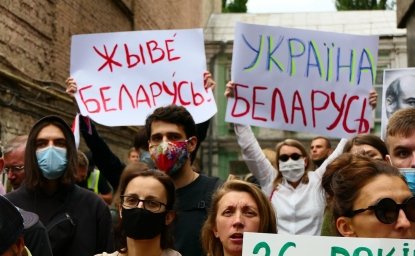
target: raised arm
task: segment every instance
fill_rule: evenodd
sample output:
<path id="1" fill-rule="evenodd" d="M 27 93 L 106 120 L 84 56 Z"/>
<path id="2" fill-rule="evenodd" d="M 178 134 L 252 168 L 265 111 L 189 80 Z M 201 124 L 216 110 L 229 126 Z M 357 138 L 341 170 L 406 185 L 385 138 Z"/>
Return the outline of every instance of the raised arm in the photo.
<path id="1" fill-rule="evenodd" d="M 105 142 L 99 135 L 93 122 L 87 117 L 81 116 L 79 121 L 80 127 L 80 131 L 88 147 L 92 153 L 93 159 L 96 166 L 105 177 L 114 189 L 117 189 L 120 177 L 125 165 L 111 150 Z M 67 87 L 66 91 L 71 97 L 77 91 L 77 87 L 76 82 L 71 78 L 67 78 L 66 83 Z"/>
<path id="2" fill-rule="evenodd" d="M 102 138 L 101 138 L 96 130 L 95 125 L 86 117 L 80 117 L 80 130 L 85 142 L 92 153 L 93 161 L 96 166 L 105 177 L 115 190 L 118 186 L 120 176 L 122 172 L 125 167 L 125 165 L 111 150 Z M 90 129 L 87 123 L 88 121 L 90 124 Z"/>
<path id="3" fill-rule="evenodd" d="M 261 148 L 251 129 L 248 125 L 235 124 L 234 129 L 238 143 L 241 148 L 242 152 L 242 156 L 250 171 L 257 179 L 263 189 L 267 194 L 272 192 L 272 184 L 277 174 L 277 172 L 270 162 L 266 157 Z M 234 86 L 232 82 L 230 82 L 226 85 L 225 96 L 228 97 L 232 97 L 233 95 Z"/>

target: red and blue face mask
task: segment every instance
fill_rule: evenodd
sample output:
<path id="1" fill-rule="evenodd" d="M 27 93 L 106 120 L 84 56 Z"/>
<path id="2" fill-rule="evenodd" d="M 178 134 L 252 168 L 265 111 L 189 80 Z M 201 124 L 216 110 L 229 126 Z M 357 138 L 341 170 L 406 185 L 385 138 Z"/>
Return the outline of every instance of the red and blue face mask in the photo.
<path id="1" fill-rule="evenodd" d="M 188 143 L 189 139 L 184 141 L 180 141 L 168 142 L 164 141 L 157 145 L 150 145 L 150 150 L 151 157 L 154 162 L 156 167 L 170 176 L 174 176 L 178 174 L 186 162 L 190 155 L 188 151 Z"/>

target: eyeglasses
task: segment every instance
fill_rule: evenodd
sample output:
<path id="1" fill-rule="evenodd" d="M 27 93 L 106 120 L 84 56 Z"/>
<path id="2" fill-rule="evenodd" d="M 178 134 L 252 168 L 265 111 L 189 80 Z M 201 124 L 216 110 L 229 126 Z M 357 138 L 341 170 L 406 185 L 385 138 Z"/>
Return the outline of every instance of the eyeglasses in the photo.
<path id="1" fill-rule="evenodd" d="M 360 213 L 364 212 L 368 210 L 373 210 L 377 219 L 381 222 L 385 224 L 391 224 L 397 221 L 399 214 L 401 208 L 404 212 L 407 219 L 412 222 L 415 222 L 415 197 L 411 197 L 407 199 L 401 204 L 397 204 L 393 199 L 389 198 L 384 198 L 377 202 L 376 204 L 363 209 L 354 210 L 347 214 L 346 217 L 352 217 Z"/>
<path id="2" fill-rule="evenodd" d="M 24 171 L 24 167 L 26 166 L 23 165 L 17 165 L 19 166 L 14 166 L 4 167 L 3 170 L 7 175 L 10 171 L 11 172 L 14 174 L 20 173 L 20 172 Z"/>
<path id="3" fill-rule="evenodd" d="M 122 195 L 120 196 L 121 200 L 121 203 L 124 208 L 129 209 L 136 208 L 140 202 L 143 202 L 143 205 L 144 209 L 154 212 L 156 212 L 160 210 L 162 206 L 166 207 L 166 204 L 159 202 L 155 200 L 147 199 L 140 199 L 136 196 L 130 195 Z"/>
<path id="4" fill-rule="evenodd" d="M 283 162 L 289 161 L 287 160 L 290 158 L 295 161 L 299 159 L 301 159 L 299 158 L 303 156 L 302 155 L 297 153 L 294 153 L 290 155 L 284 154 L 280 155 L 278 159 Z"/>

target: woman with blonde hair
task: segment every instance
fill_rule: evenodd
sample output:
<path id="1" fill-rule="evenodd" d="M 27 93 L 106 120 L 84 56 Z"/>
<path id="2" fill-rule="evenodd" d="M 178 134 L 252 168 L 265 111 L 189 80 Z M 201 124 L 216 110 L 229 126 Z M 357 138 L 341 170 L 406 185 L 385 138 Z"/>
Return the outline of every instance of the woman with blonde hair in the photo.
<path id="1" fill-rule="evenodd" d="M 242 244 L 244 232 L 277 233 L 276 215 L 272 206 L 269 201 L 258 187 L 251 183 L 239 180 L 231 180 L 224 183 L 222 187 L 217 190 L 213 196 L 212 203 L 209 215 L 202 228 L 202 244 L 207 255 L 214 256 L 238 256 L 242 255 Z"/>

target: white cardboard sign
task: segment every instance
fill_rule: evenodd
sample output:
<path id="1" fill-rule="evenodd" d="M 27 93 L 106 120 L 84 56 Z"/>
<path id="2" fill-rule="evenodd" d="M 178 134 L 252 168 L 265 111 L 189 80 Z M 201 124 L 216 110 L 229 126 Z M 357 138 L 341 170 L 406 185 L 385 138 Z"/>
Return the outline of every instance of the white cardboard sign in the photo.
<path id="1" fill-rule="evenodd" d="M 78 35 L 72 36 L 71 55 L 71 75 L 77 82 L 78 90 L 75 96 L 82 115 L 91 117 L 95 121 L 106 126 L 143 125 L 148 114 L 152 113 L 155 108 L 171 104 L 181 105 L 187 108 L 197 123 L 206 121 L 217 112 L 215 101 L 211 90 L 205 90 L 203 83 L 203 74 L 206 70 L 203 33 L 201 29 L 182 30 L 142 31 L 109 33 Z"/>
<path id="2" fill-rule="evenodd" d="M 371 109 L 368 103 L 369 92 L 375 82 L 378 42 L 378 36 L 362 36 L 306 30 L 237 23 L 235 35 L 232 65 L 232 80 L 236 85 L 234 98 L 229 98 L 227 108 L 226 121 L 270 128 L 314 133 L 334 137 L 346 138 L 361 133 L 369 132 L 372 121 Z"/>

